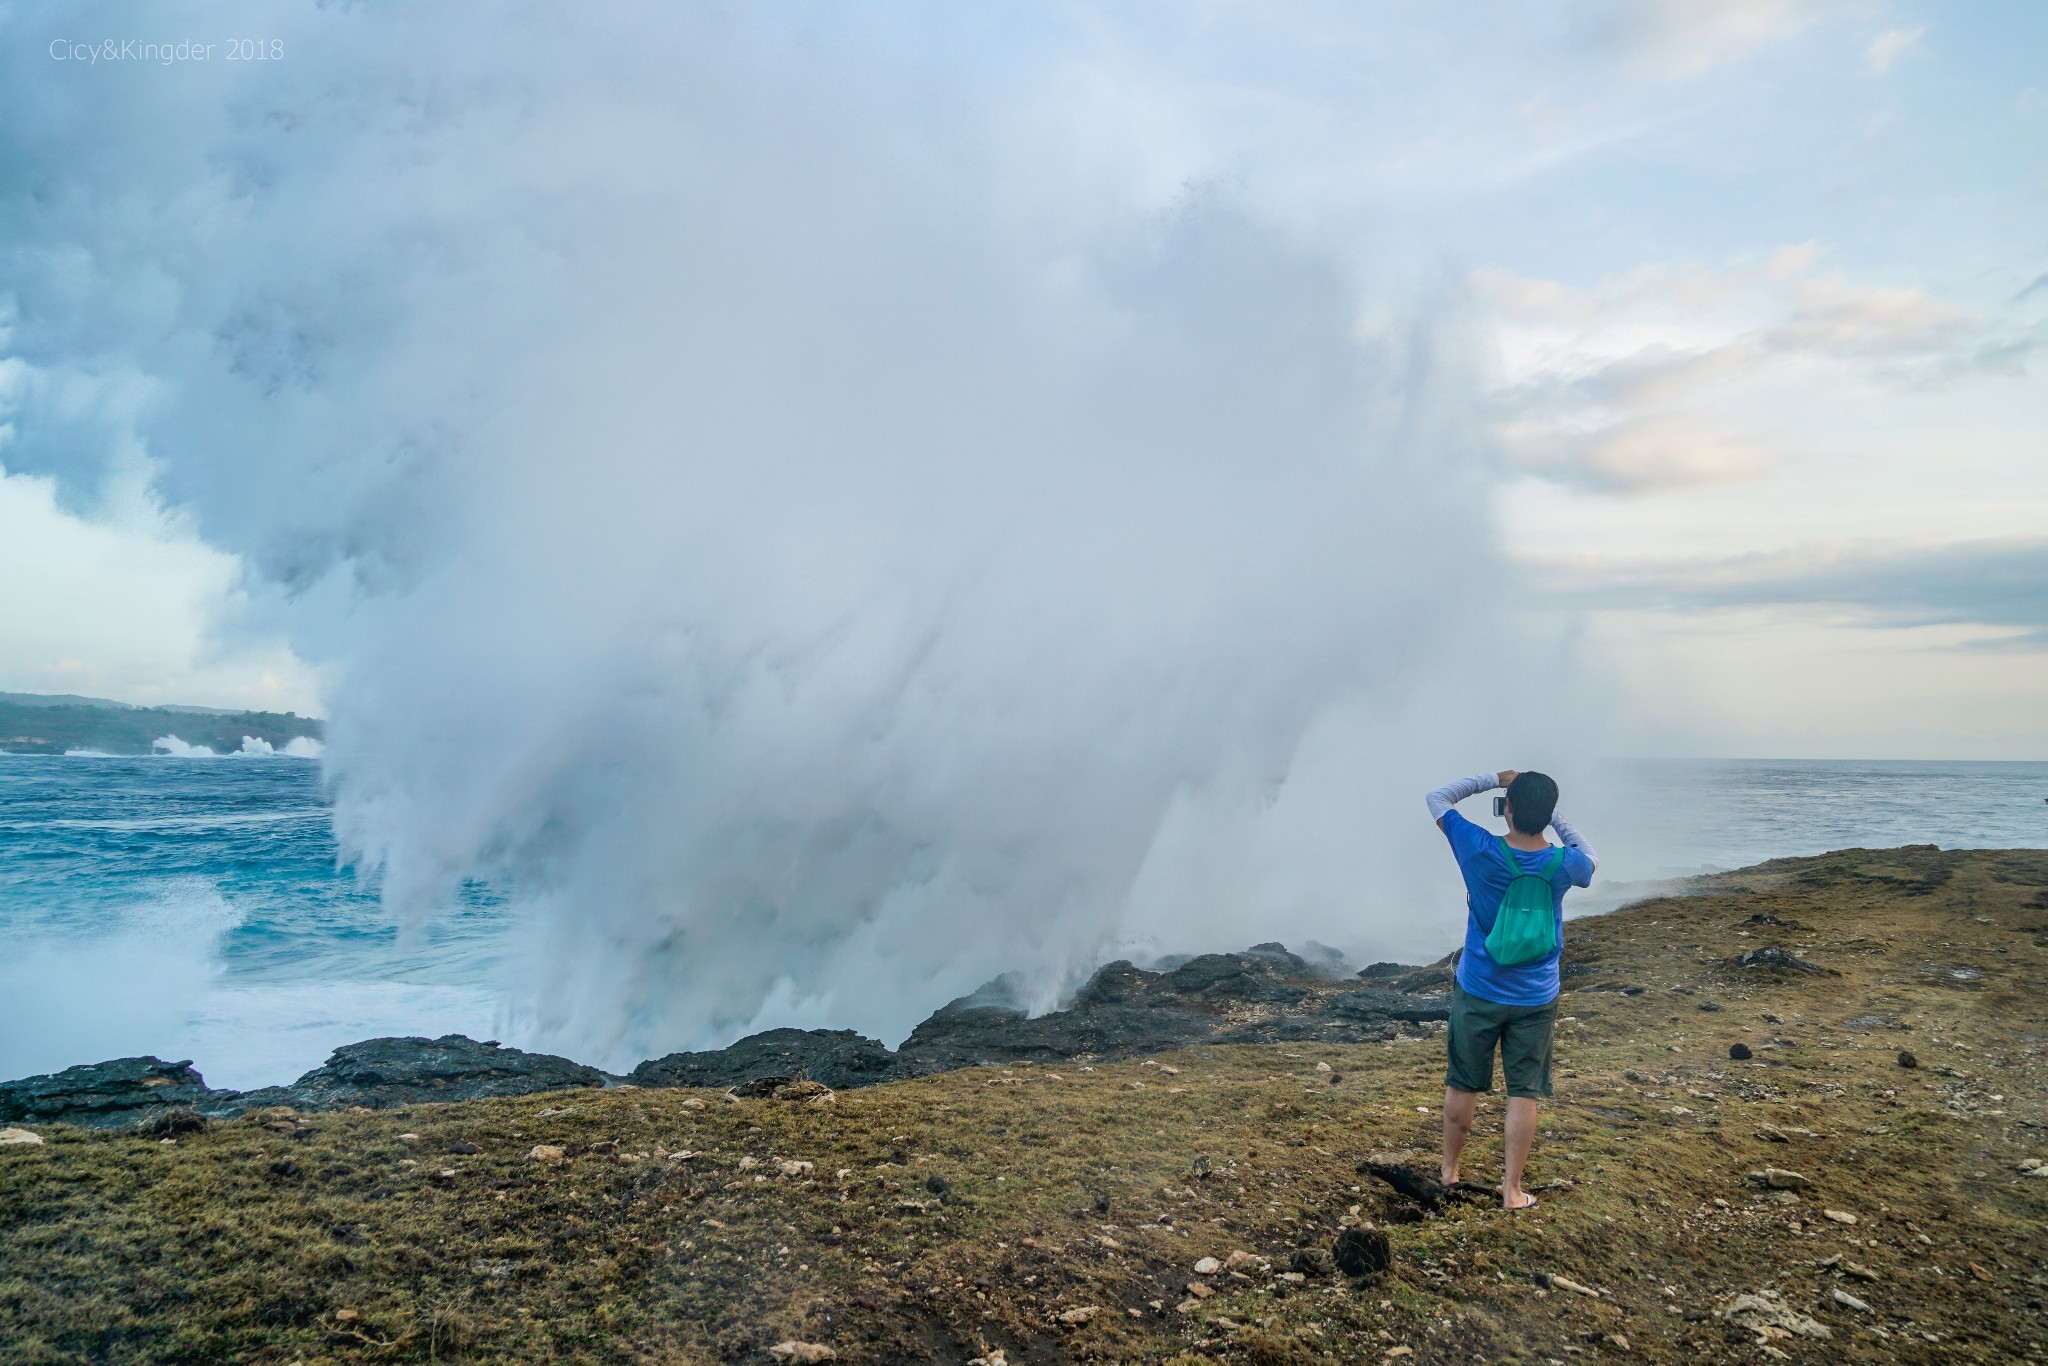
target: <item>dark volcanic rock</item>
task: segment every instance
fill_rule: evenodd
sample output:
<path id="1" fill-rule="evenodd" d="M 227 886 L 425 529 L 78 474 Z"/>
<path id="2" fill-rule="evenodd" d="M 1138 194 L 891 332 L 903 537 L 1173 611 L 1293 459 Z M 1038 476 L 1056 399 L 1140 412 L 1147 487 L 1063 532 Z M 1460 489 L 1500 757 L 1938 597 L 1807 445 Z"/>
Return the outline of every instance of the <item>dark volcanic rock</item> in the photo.
<path id="1" fill-rule="evenodd" d="M 1140 1057 L 1202 1043 L 1353 1043 L 1388 1039 L 1414 1023 L 1447 1019 L 1447 997 L 1414 994 L 1449 984 L 1456 954 L 1423 968 L 1381 964 L 1363 974 L 1372 986 L 1341 977 L 1341 955 L 1317 947 L 1313 961 L 1273 942 L 1240 952 L 1187 956 L 1156 972 L 1120 960 L 1097 969 L 1064 1009 L 1032 1017 L 1019 980 L 1002 976 L 934 1012 L 893 1052 L 880 1042 L 850 1031 L 778 1029 L 750 1036 L 722 1049 L 675 1053 L 639 1064 L 627 1079 L 640 1086 L 732 1089 L 743 1095 L 774 1096 L 795 1081 L 843 1089 L 978 1065 Z M 216 1116 L 276 1104 L 311 1111 L 362 1106 L 375 1109 L 608 1084 L 621 1079 L 559 1057 L 448 1035 L 439 1039 L 385 1038 L 348 1045 L 293 1084 L 244 1093 L 209 1090 L 189 1064 L 132 1058 L 0 1086 L 0 1121 L 63 1121 L 116 1127 L 174 1106 Z"/>
<path id="2" fill-rule="evenodd" d="M 238 1107 L 238 1092 L 209 1089 L 189 1061 L 165 1062 L 151 1055 L 71 1067 L 60 1072 L 0 1083 L 0 1123 L 29 1122 L 58 1122 L 96 1128 L 128 1127 L 169 1106 L 216 1114 Z"/>
<path id="3" fill-rule="evenodd" d="M 337 1048 L 327 1062 L 290 1085 L 249 1092 L 239 1098 L 240 1105 L 286 1105 L 315 1110 L 362 1106 L 373 1109 L 527 1094 L 547 1090 L 604 1085 L 610 1080 L 604 1072 L 557 1056 L 533 1053 L 453 1034 L 430 1040 L 419 1037 L 373 1039 Z"/>
<path id="4" fill-rule="evenodd" d="M 1450 1003 L 1446 995 L 1427 996 L 1368 987 L 1355 990 L 1333 997 L 1326 1004 L 1327 1009 L 1339 1015 L 1417 1022 L 1448 1020 Z"/>
<path id="5" fill-rule="evenodd" d="M 1353 1277 L 1373 1276 L 1388 1270 L 1392 1263 L 1391 1243 L 1382 1231 L 1347 1227 L 1337 1235 L 1333 1249 L 1333 1260 L 1339 1270 Z"/>
<path id="6" fill-rule="evenodd" d="M 1385 985 L 1392 991 L 1409 994 L 1442 990 L 1447 992 L 1455 976 L 1458 961 L 1462 952 L 1460 948 L 1433 963 L 1385 981 Z"/>
<path id="7" fill-rule="evenodd" d="M 642 1086 L 737 1087 L 773 1078 L 781 1084 L 801 1076 L 837 1089 L 874 1084 L 903 1074 L 897 1059 L 880 1041 L 846 1030 L 802 1030 L 782 1028 L 746 1037 L 721 1050 L 676 1053 L 638 1065 L 628 1079 Z"/>
<path id="8" fill-rule="evenodd" d="M 1206 954 L 1197 956 L 1164 975 L 1162 985 L 1178 996 L 1290 1004 L 1300 1001 L 1307 993 L 1305 984 L 1320 981 L 1325 975 L 1279 945 L 1270 943 L 1241 954 Z"/>
<path id="9" fill-rule="evenodd" d="M 1334 950 L 1313 962 L 1274 942 L 1240 952 L 1177 958 L 1163 971 L 1147 971 L 1123 959 L 1104 965 L 1076 992 L 1068 1008 L 1032 1017 L 1025 1008 L 1020 982 L 1001 977 L 933 1012 L 893 1054 L 876 1041 L 843 1031 L 776 1030 L 740 1040 L 725 1050 L 674 1055 L 641 1065 L 630 1076 L 636 1084 L 739 1087 L 744 1095 L 797 1075 L 842 1088 L 979 1065 L 1138 1057 L 1200 1043 L 1365 1042 L 1390 1038 L 1401 1023 L 1447 1019 L 1448 1000 L 1374 988 L 1342 990 L 1345 980 L 1333 974 Z M 1448 981 L 1448 959 L 1436 966 Z M 1419 971 L 1400 966 L 1404 978 Z"/>
<path id="10" fill-rule="evenodd" d="M 1281 1016 L 1245 1022 L 1215 1035 L 1211 1041 L 1220 1044 L 1311 1043 L 1349 1044 L 1388 1041 L 1401 1032 L 1398 1022 L 1389 1018 L 1369 1015 L 1344 1016 L 1331 1014 Z"/>
<path id="11" fill-rule="evenodd" d="M 1179 1008 L 1169 1000 L 1154 1004 L 1113 1004 L 1055 1012 L 1033 1018 L 1018 1010 L 948 1005 L 917 1026 L 897 1054 L 914 1074 L 991 1063 L 1030 1061 L 1054 1062 L 1083 1055 L 1112 1059 L 1174 1049 L 1212 1037 L 1223 1020 L 1213 1013 Z"/>

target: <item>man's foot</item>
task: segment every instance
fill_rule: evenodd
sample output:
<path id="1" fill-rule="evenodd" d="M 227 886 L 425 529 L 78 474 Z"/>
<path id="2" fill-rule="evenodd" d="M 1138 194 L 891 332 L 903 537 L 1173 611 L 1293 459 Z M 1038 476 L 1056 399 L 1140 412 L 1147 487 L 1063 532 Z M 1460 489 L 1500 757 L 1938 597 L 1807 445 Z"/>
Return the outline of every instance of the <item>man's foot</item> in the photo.
<path id="1" fill-rule="evenodd" d="M 1459 1168 L 1455 1165 L 1445 1165 L 1440 1168 L 1440 1178 L 1444 1187 L 1448 1188 L 1456 1184 L 1459 1180 Z"/>
<path id="2" fill-rule="evenodd" d="M 1538 1203 L 1537 1198 L 1525 1192 L 1517 1192 L 1504 1193 L 1503 1202 L 1503 1209 L 1513 1211 L 1534 1208 Z"/>

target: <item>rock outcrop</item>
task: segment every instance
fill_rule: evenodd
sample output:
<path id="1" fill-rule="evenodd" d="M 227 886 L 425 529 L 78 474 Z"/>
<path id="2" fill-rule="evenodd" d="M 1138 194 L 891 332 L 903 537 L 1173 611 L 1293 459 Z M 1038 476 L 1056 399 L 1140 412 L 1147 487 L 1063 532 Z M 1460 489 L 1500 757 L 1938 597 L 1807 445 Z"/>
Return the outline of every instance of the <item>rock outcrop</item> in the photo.
<path id="1" fill-rule="evenodd" d="M 700 1052 L 680 1052 L 638 1064 L 627 1080 L 641 1086 L 726 1088 L 804 1077 L 836 1089 L 872 1084 L 901 1075 L 896 1056 L 881 1042 L 847 1030 L 804 1030 L 780 1028 L 746 1037 L 723 1049 Z"/>
<path id="2" fill-rule="evenodd" d="M 315 1110 L 360 1106 L 378 1110 L 412 1104 L 522 1095 L 540 1091 L 605 1085 L 615 1080 L 602 1071 L 555 1055 L 533 1053 L 453 1034 L 430 1040 L 422 1037 L 372 1039 L 335 1049 L 328 1062 L 289 1085 L 248 1092 L 239 1098 L 243 1106 L 282 1105 Z"/>
<path id="3" fill-rule="evenodd" d="M 935 1010 L 897 1050 L 852 1031 L 774 1029 L 716 1050 L 680 1052 L 642 1063 L 623 1079 L 565 1058 L 452 1036 L 378 1039 L 347 1045 L 293 1083 L 243 1093 L 209 1088 L 189 1063 L 127 1058 L 0 1085 L 0 1121 L 62 1122 L 99 1127 L 135 1126 L 172 1107 L 215 1118 L 266 1105 L 314 1111 L 362 1107 L 379 1109 L 631 1082 L 640 1086 L 730 1088 L 764 1096 L 800 1080 L 839 1090 L 979 1065 L 1126 1059 L 1204 1043 L 1366 1042 L 1447 1018 L 1451 958 L 1425 967 L 1381 963 L 1349 979 L 1332 951 L 1318 949 L 1313 961 L 1271 942 L 1241 952 L 1172 958 L 1151 971 L 1119 959 L 1096 970 L 1063 1010 L 1032 1016 L 1007 976 Z"/>
<path id="4" fill-rule="evenodd" d="M 1081 986 L 1065 1009 L 1034 1016 L 1023 1007 L 1009 978 L 998 979 L 936 1010 L 893 1052 L 879 1041 L 845 1031 L 776 1030 L 740 1040 L 726 1049 L 674 1054 L 642 1064 L 630 1075 L 634 1083 L 759 1089 L 802 1076 L 841 1089 L 979 1065 L 1124 1059 L 1200 1044 L 1290 1041 L 1358 1042 L 1389 1037 L 1404 1025 L 1448 1018 L 1448 998 L 1377 986 L 1363 988 L 1338 975 L 1327 951 L 1312 961 L 1271 942 L 1237 953 L 1172 958 L 1150 971 L 1123 959 L 1102 966 Z M 1448 968 L 1391 964 L 1368 970 L 1376 981 L 1448 983 Z"/>
<path id="5" fill-rule="evenodd" d="M 71 1067 L 59 1072 L 0 1083 L 0 1123 L 59 1122 L 95 1128 L 119 1128 L 137 1124 L 154 1112 L 170 1107 L 188 1107 L 210 1113 L 222 1097 L 233 1099 L 237 1093 L 208 1088 L 189 1060 L 168 1063 L 152 1055 Z"/>

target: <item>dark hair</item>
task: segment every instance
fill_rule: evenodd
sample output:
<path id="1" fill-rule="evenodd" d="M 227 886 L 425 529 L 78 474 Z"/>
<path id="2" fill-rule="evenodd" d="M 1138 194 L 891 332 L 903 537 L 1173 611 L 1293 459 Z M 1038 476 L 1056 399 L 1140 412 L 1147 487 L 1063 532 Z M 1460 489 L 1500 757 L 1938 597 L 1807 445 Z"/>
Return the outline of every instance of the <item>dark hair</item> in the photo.
<path id="1" fill-rule="evenodd" d="M 1553 817 L 1558 797 L 1558 787 L 1550 777 L 1540 772 L 1529 771 L 1518 774 L 1507 788 L 1507 799 L 1511 807 L 1512 826 L 1519 832 L 1531 835 L 1540 835 Z"/>

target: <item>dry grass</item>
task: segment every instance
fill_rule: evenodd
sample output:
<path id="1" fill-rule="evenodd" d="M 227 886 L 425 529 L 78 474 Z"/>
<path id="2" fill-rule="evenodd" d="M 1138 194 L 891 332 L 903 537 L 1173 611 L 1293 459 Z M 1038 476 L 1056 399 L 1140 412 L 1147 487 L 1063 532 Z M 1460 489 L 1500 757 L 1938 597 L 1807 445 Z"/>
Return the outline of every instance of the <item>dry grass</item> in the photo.
<path id="1" fill-rule="evenodd" d="M 964 1361 L 999 1348 L 1010 1362 L 1223 1360 L 1263 1363 L 1374 1359 L 1401 1345 L 1422 1361 L 1675 1360 L 2042 1360 L 2047 1180 L 2020 1176 L 2021 1159 L 2048 1156 L 2042 1037 L 2048 1018 L 2048 854 L 1905 850 L 1787 861 L 1701 881 L 1696 893 L 1569 925 L 1571 958 L 1590 965 L 1565 998 L 1558 1101 L 1546 1109 L 1532 1179 L 1552 1185 L 1530 1214 L 1466 1207 L 1418 1224 L 1389 1223 L 1390 1197 L 1352 1169 L 1367 1151 L 1435 1146 L 1442 1049 L 1435 1036 L 1383 1045 L 1207 1048 L 1119 1065 L 981 1069 L 841 1095 L 828 1107 L 660 1090 L 587 1091 L 370 1114 L 247 1117 L 174 1142 L 51 1127 L 46 1147 L 0 1150 L 0 1358 L 8 1362 L 765 1362 L 786 1339 L 830 1344 L 842 1361 Z M 1365 1285 L 1328 1273 L 1282 1279 L 1298 1247 L 1324 1248 L 1345 1222 L 1374 1222 L 1394 1239 L 1395 1269 Z M 1711 1316 L 1729 1295 L 1767 1287 L 1832 1330 L 1830 1340 L 1770 1339 Z M 1748 982 L 1722 965 L 1742 948 L 1781 943 L 1840 975 Z M 1742 1176 L 1769 1163 L 1811 1178 L 1797 1205 L 1775 1203 Z M 1498 1105 L 1484 1101 L 1467 1172 L 1498 1172 Z M 1197 1258 L 1256 1253 L 1238 1275 L 1193 1276 Z M 1602 1292 L 1596 1299 L 1538 1282 L 1558 1274 Z M 559 1162 L 526 1156 L 543 1143 L 569 1150 Z M 1837 1287 L 1870 1304 L 1859 1312 L 1833 1300 Z"/>

